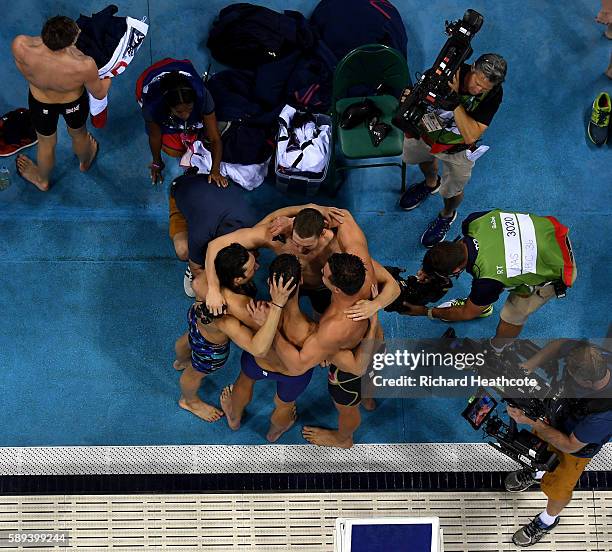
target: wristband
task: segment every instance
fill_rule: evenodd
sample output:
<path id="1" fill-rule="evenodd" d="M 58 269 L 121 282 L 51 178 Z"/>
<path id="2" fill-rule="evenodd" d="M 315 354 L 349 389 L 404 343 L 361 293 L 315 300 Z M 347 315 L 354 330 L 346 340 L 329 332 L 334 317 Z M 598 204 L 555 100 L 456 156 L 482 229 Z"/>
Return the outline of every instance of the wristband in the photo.
<path id="1" fill-rule="evenodd" d="M 427 310 L 427 317 L 431 320 L 435 320 L 435 318 L 433 315 L 433 307 L 429 307 Z"/>
<path id="2" fill-rule="evenodd" d="M 165 165 L 162 160 L 162 162 L 158 163 L 157 162 L 153 162 L 151 163 L 151 167 L 159 169 L 163 169 L 165 166 Z"/>
<path id="3" fill-rule="evenodd" d="M 272 301 L 271 300 L 272 305 L 276 306 L 282 310 L 283 308 L 283 306 L 279 305 Z"/>

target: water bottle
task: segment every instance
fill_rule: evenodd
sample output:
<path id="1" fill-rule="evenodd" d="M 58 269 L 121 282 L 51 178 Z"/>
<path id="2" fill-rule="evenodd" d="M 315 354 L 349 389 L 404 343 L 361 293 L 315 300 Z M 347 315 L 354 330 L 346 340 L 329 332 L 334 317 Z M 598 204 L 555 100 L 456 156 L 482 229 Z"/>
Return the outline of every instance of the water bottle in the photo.
<path id="1" fill-rule="evenodd" d="M 10 172 L 8 168 L 4 167 L 0 167 L 0 191 L 3 191 L 7 189 L 10 185 L 11 184 L 10 179 Z"/>

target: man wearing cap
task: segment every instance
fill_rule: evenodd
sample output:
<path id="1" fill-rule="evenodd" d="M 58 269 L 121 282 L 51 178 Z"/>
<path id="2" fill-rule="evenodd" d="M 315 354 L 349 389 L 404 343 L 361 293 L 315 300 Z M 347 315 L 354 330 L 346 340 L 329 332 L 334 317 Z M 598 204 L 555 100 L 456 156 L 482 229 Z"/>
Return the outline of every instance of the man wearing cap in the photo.
<path id="1" fill-rule="evenodd" d="M 464 63 L 455 74 L 453 81 L 449 83 L 451 89 L 454 108 L 441 109 L 433 108 L 422 119 L 423 131 L 419 138 L 406 135 L 403 150 L 403 159 L 406 164 L 419 165 L 425 179 L 409 188 L 400 198 L 400 207 L 408 211 L 416 208 L 431 195 L 439 192 L 443 199 L 443 207 L 421 236 L 421 244 L 428 248 L 443 241 L 457 215 L 457 210 L 463 199 L 464 188 L 470 179 L 475 160 L 487 150 L 487 146 L 475 146 L 487 129 L 502 102 L 503 93 L 502 84 L 506 76 L 507 64 L 503 57 L 492 52 L 481 56 L 471 65 Z M 438 163 L 442 163 L 442 177 L 438 176 Z"/>

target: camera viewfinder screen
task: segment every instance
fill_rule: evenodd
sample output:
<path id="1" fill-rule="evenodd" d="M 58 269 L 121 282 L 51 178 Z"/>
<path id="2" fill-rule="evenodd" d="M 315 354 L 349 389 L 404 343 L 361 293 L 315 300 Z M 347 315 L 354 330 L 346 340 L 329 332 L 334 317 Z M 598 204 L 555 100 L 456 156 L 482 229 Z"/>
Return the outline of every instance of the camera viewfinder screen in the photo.
<path id="1" fill-rule="evenodd" d="M 463 412 L 462 415 L 470 424 L 474 429 L 479 429 L 488 418 L 497 405 L 497 401 L 488 393 L 482 388 L 480 388 L 475 396 L 471 398 L 466 408 Z"/>

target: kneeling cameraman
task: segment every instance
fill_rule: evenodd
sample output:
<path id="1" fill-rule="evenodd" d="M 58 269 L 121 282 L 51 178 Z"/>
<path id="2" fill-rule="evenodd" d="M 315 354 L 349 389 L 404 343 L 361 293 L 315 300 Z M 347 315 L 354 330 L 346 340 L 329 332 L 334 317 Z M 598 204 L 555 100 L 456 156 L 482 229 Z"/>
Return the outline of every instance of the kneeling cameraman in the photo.
<path id="1" fill-rule="evenodd" d="M 524 491 L 541 479 L 541 489 L 548 498 L 546 510 L 516 532 L 513 536 L 514 545 L 524 547 L 533 545 L 558 525 L 560 512 L 571 502 L 573 489 L 589 462 L 612 437 L 612 382 L 611 373 L 602 351 L 586 342 L 567 340 L 559 340 L 549 344 L 522 366 L 529 372 L 551 359 L 565 358 L 565 373 L 571 376 L 567 381 L 566 396 L 578 398 L 566 400 L 567 405 L 552 424 L 539 420 L 528 419 L 520 409 L 508 406 L 508 414 L 519 424 L 528 424 L 532 426 L 532 432 L 548 443 L 550 447 L 559 457 L 560 463 L 552 472 L 533 472 L 526 470 L 512 472 L 505 479 L 506 490 L 510 492 Z"/>

